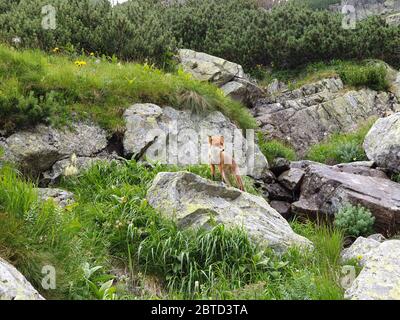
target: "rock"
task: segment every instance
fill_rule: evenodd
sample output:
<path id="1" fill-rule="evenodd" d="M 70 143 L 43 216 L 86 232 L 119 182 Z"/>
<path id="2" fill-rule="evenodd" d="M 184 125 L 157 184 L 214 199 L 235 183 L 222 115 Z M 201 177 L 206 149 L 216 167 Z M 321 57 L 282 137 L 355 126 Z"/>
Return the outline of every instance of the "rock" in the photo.
<path id="1" fill-rule="evenodd" d="M 355 300 L 400 300 L 400 240 L 389 240 L 382 243 L 369 239 L 363 239 L 360 246 L 358 239 L 352 246 L 356 245 L 358 249 L 349 248 L 349 252 L 353 252 L 354 254 L 361 255 L 361 264 L 363 268 L 360 273 L 345 293 L 345 298 Z M 349 256 L 355 257 L 349 253 Z"/>
<path id="2" fill-rule="evenodd" d="M 22 171 L 32 174 L 36 176 L 42 172 L 50 169 L 54 163 L 68 157 L 74 153 L 78 156 L 87 157 L 92 156 L 106 148 L 107 144 L 107 140 L 105 131 L 96 126 L 81 123 L 72 125 L 72 130 L 62 130 L 56 129 L 42 125 L 39 125 L 33 129 L 18 132 L 6 138 L 2 145 L 5 150 L 4 160 L 12 162 L 18 165 Z"/>
<path id="3" fill-rule="evenodd" d="M 378 119 L 371 128 L 366 137 L 364 143 L 364 147 L 367 157 L 375 162 L 378 166 L 383 167 L 395 172 L 400 172 L 400 112 L 384 118 Z"/>
<path id="4" fill-rule="evenodd" d="M 44 172 L 42 177 L 39 184 L 48 186 L 58 182 L 61 177 L 65 176 L 74 175 L 86 170 L 96 163 L 101 162 L 107 161 L 109 162 L 118 160 L 120 158 L 115 154 L 105 154 L 101 155 L 92 157 L 76 157 L 75 164 L 72 163 L 70 158 L 65 159 L 58 161 L 54 164 L 50 170 Z M 68 170 L 71 166 L 76 169 L 75 174 L 68 173 Z"/>
<path id="5" fill-rule="evenodd" d="M 396 14 L 392 14 L 386 17 L 386 23 L 393 26 L 399 26 L 400 24 L 400 13 L 394 13 Z"/>
<path id="6" fill-rule="evenodd" d="M 354 243 L 350 247 L 343 250 L 341 254 L 341 260 L 345 263 L 350 260 L 356 260 L 362 267 L 367 260 L 368 256 L 373 249 L 377 248 L 380 244 L 380 242 L 373 239 L 366 238 L 362 237 L 358 237 Z"/>
<path id="7" fill-rule="evenodd" d="M 156 209 L 163 215 L 176 221 L 180 227 L 203 227 L 208 228 L 215 223 L 221 223 L 228 227 L 244 227 L 251 239 L 263 245 L 269 246 L 278 252 L 285 251 L 289 246 L 311 247 L 310 241 L 294 233 L 287 221 L 262 198 L 233 188 L 229 188 L 220 183 L 210 181 L 188 172 L 163 172 L 158 174 L 148 192 L 147 197 L 149 204 Z"/>
<path id="8" fill-rule="evenodd" d="M 291 204 L 287 202 L 281 201 L 275 201 L 275 200 L 270 202 L 270 206 L 274 209 L 280 214 L 287 220 L 291 217 Z"/>
<path id="9" fill-rule="evenodd" d="M 44 201 L 51 199 L 58 205 L 63 208 L 75 202 L 74 199 L 74 194 L 65 190 L 60 189 L 56 188 L 37 188 L 38 195 L 41 200 Z"/>
<path id="10" fill-rule="evenodd" d="M 266 97 L 258 100 L 250 111 L 256 119 L 262 131 L 267 132 L 269 137 L 285 141 L 294 147 L 299 156 L 304 156 L 311 146 L 324 140 L 330 135 L 336 132 L 348 132 L 353 131 L 368 118 L 375 116 L 381 117 L 394 112 L 400 111 L 400 107 L 394 93 L 378 92 L 368 89 L 343 91 L 343 82 L 338 78 L 330 78 L 311 84 L 306 85 L 298 89 L 282 93 L 275 96 Z"/>
<path id="11" fill-rule="evenodd" d="M 10 264 L 4 260 L 0 258 L 0 300 L 45 300 L 33 287 L 19 271 L 14 267 Z"/>
<path id="12" fill-rule="evenodd" d="M 253 107 L 253 102 L 265 94 L 263 90 L 254 83 L 248 80 L 243 79 L 235 78 L 235 80 L 229 82 L 220 87 L 226 96 L 230 96 L 233 99 L 249 107 Z"/>
<path id="13" fill-rule="evenodd" d="M 361 20 L 374 15 L 383 16 L 394 13 L 400 11 L 400 2 L 397 0 L 343 0 L 337 4 L 331 5 L 329 6 L 330 10 L 341 12 L 343 5 L 352 5 L 354 8 L 355 16 L 356 20 Z"/>
<path id="14" fill-rule="evenodd" d="M 337 169 L 341 172 L 345 172 L 353 174 L 360 175 L 375 177 L 381 178 L 388 179 L 386 173 L 381 170 L 373 168 L 375 162 L 371 161 L 358 161 L 360 162 L 347 163 L 335 165 L 333 168 Z"/>
<path id="15" fill-rule="evenodd" d="M 220 112 L 211 112 L 206 115 L 192 113 L 187 110 L 179 111 L 169 107 L 162 108 L 151 104 L 135 104 L 126 110 L 124 115 L 127 127 L 123 142 L 125 156 L 132 156 L 138 160 L 156 161 L 163 163 L 183 166 L 191 164 L 208 164 L 208 135 L 223 135 L 225 139 L 225 153 L 231 154 L 240 167 L 242 174 L 247 174 L 257 179 L 262 179 L 269 175 L 268 170 L 268 161 L 254 142 L 254 135 L 249 134 L 246 139 L 238 128 Z"/>
<path id="16" fill-rule="evenodd" d="M 305 172 L 301 169 L 299 169 L 293 168 L 281 174 L 278 178 L 279 183 L 280 183 L 286 188 L 291 191 L 296 192 L 299 188 L 303 178 Z"/>
<path id="17" fill-rule="evenodd" d="M 341 172 L 334 168 L 326 165 L 318 164 L 310 164 L 306 171 L 300 191 L 300 199 L 292 204 L 292 211 L 300 215 L 304 214 L 315 219 L 318 216 L 324 216 L 332 218 L 340 209 L 345 203 L 358 204 L 369 209 L 374 217 L 376 218 L 374 227 L 379 232 L 385 235 L 393 234 L 400 229 L 400 184 L 382 178 Z"/>
<path id="18" fill-rule="evenodd" d="M 266 194 L 268 199 L 271 200 L 275 200 L 289 202 L 293 202 L 294 200 L 294 196 L 292 192 L 290 192 L 278 183 L 271 183 L 262 187 L 262 189 Z"/>
<path id="19" fill-rule="evenodd" d="M 274 158 L 272 165 L 271 163 L 270 170 L 277 176 L 290 169 L 290 161 L 284 158 L 276 158 L 275 160 Z"/>
<path id="20" fill-rule="evenodd" d="M 277 79 L 273 79 L 273 80 L 268 86 L 267 91 L 269 95 L 273 95 L 278 94 L 284 92 L 288 90 L 288 86 L 284 83 L 280 81 Z"/>
<path id="21" fill-rule="evenodd" d="M 249 77 L 245 74 L 241 65 L 208 54 L 186 49 L 180 49 L 177 58 L 183 67 L 184 71 L 192 75 L 194 79 L 211 82 L 220 87 L 224 94 L 250 107 L 252 107 L 255 101 L 266 93 Z"/>
<path id="22" fill-rule="evenodd" d="M 379 242 L 383 242 L 387 239 L 381 234 L 373 234 L 369 236 L 366 238 L 371 239 Z"/>
<path id="23" fill-rule="evenodd" d="M 208 54 L 186 49 L 180 49 L 178 52 L 178 59 L 182 66 L 185 72 L 192 74 L 193 78 L 202 81 L 207 81 L 212 82 L 219 86 L 221 86 L 232 80 L 236 77 L 245 78 L 245 75 L 242 66 L 237 64 Z"/>

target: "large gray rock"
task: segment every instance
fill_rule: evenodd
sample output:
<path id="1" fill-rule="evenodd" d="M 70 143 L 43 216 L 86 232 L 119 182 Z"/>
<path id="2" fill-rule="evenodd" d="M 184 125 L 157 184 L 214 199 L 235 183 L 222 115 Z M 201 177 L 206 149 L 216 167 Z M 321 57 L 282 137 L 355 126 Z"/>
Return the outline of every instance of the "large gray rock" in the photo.
<path id="1" fill-rule="evenodd" d="M 39 125 L 33 129 L 18 132 L 10 136 L 3 141 L 1 145 L 5 150 L 4 160 L 12 162 L 16 164 L 25 172 L 37 175 L 44 171 L 48 170 L 58 161 L 66 158 L 75 153 L 78 156 L 89 157 L 94 155 L 106 148 L 107 144 L 107 140 L 105 131 L 96 126 L 81 123 L 72 125 L 71 130 L 67 129 L 63 130 L 57 129 L 42 125 Z"/>
<path id="2" fill-rule="evenodd" d="M 376 218 L 374 227 L 379 232 L 383 234 L 393 234 L 400 229 L 400 184 L 393 182 L 389 179 L 371 176 L 354 174 L 346 172 L 341 172 L 339 168 L 331 167 L 319 164 L 310 164 L 306 169 L 300 191 L 300 199 L 292 204 L 292 211 L 300 215 L 306 215 L 315 219 L 319 215 L 326 216 L 332 218 L 340 209 L 345 203 L 358 204 L 370 209 L 372 215 Z"/>
<path id="3" fill-rule="evenodd" d="M 267 160 L 254 142 L 254 136 L 249 136 L 249 142 L 244 137 L 241 131 L 221 113 L 217 111 L 202 115 L 185 110 L 181 111 L 168 107 L 161 108 L 153 104 L 135 104 L 125 111 L 126 130 L 123 142 L 125 155 L 140 160 L 145 159 L 158 162 L 183 166 L 193 164 L 208 164 L 208 135 L 223 135 L 225 139 L 225 152 L 231 154 L 240 167 L 242 174 L 247 174 L 256 178 L 262 178 L 269 167 Z"/>
<path id="4" fill-rule="evenodd" d="M 358 238 L 354 244 L 343 253 L 343 259 L 354 259 L 358 260 L 363 268 L 360 273 L 345 293 L 345 298 L 356 300 L 400 300 L 400 240 L 389 240 L 382 243 L 371 239 Z"/>
<path id="5" fill-rule="evenodd" d="M 43 200 L 41 201 L 46 201 L 50 199 L 56 204 L 63 208 L 75 202 L 74 198 L 74 194 L 65 190 L 56 188 L 37 188 L 36 190 L 38 193 L 39 199 Z"/>
<path id="6" fill-rule="evenodd" d="M 364 149 L 369 159 L 374 161 L 378 166 L 386 168 L 392 171 L 399 172 L 400 170 L 400 113 L 396 113 L 388 117 L 379 119 L 375 123 L 370 130 L 367 135 L 364 142 Z"/>
<path id="7" fill-rule="evenodd" d="M 220 183 L 209 181 L 189 172 L 178 172 L 174 173 L 162 172 L 157 175 L 147 195 L 148 202 L 163 215 L 174 220 L 182 227 L 210 227 L 211 221 L 223 224 L 229 227 L 242 227 L 246 230 L 250 237 L 259 243 L 269 246 L 279 252 L 286 250 L 289 246 L 311 247 L 310 241 L 294 233 L 287 221 L 262 198 L 233 188 L 226 187 Z"/>
<path id="8" fill-rule="evenodd" d="M 224 94 L 238 101 L 251 107 L 256 100 L 265 94 L 263 90 L 252 80 L 245 74 L 241 65 L 208 54 L 186 49 L 182 49 L 178 51 L 178 59 L 183 67 L 184 71 L 192 75 L 194 79 L 211 82 L 220 87 Z"/>
<path id="9" fill-rule="evenodd" d="M 354 130 L 367 119 L 374 116 L 382 117 L 395 112 L 400 111 L 400 107 L 393 93 L 379 92 L 367 89 L 344 91 L 342 81 L 338 78 L 330 78 L 311 84 L 306 85 L 298 89 L 259 99 L 251 111 L 262 130 L 267 133 L 269 137 L 285 141 L 292 145 L 300 156 L 305 155 L 309 147 L 324 140 L 333 133 L 340 132 L 349 132 Z"/>
<path id="10" fill-rule="evenodd" d="M 0 300 L 45 300 L 33 287 L 19 271 L 13 266 L 1 258 L 0 259 Z"/>
<path id="11" fill-rule="evenodd" d="M 202 81 L 207 81 L 212 82 L 219 86 L 223 85 L 237 77 L 241 78 L 245 78 L 245 74 L 242 67 L 238 64 L 208 54 L 187 49 L 180 49 L 178 52 L 178 58 L 185 72 L 192 74 L 195 79 Z"/>

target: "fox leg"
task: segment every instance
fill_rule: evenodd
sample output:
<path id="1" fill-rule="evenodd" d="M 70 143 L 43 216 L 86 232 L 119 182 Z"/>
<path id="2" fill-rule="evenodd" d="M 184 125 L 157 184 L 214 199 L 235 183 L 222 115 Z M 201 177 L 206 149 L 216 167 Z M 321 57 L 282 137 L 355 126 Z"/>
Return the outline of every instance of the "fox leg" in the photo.
<path id="1" fill-rule="evenodd" d="M 242 179 L 241 178 L 239 168 L 233 159 L 231 170 L 232 168 L 232 173 L 235 177 L 237 183 L 241 191 L 245 191 Z"/>
<path id="2" fill-rule="evenodd" d="M 226 174 L 224 169 L 224 165 L 222 164 L 219 165 L 219 170 L 220 170 L 223 181 L 229 186 L 231 186 L 229 181 L 226 176 Z"/>
<path id="3" fill-rule="evenodd" d="M 212 179 L 215 180 L 215 166 L 216 165 L 212 164 L 210 166 L 211 171 Z"/>

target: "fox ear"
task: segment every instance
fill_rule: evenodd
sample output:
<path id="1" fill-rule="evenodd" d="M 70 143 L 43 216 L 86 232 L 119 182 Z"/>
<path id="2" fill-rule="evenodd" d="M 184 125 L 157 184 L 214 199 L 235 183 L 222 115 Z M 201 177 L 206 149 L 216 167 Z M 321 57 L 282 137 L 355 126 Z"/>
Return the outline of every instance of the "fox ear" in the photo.
<path id="1" fill-rule="evenodd" d="M 208 136 L 208 141 L 211 146 L 212 143 L 212 136 Z"/>

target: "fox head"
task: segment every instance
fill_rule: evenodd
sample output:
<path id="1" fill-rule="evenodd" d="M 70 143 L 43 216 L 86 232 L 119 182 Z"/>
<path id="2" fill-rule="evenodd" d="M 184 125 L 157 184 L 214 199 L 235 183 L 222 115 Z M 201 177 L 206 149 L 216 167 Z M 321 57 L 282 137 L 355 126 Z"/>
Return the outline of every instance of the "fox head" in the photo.
<path id="1" fill-rule="evenodd" d="M 209 147 L 217 148 L 221 150 L 222 151 L 224 151 L 224 136 L 210 136 L 208 137 Z"/>

